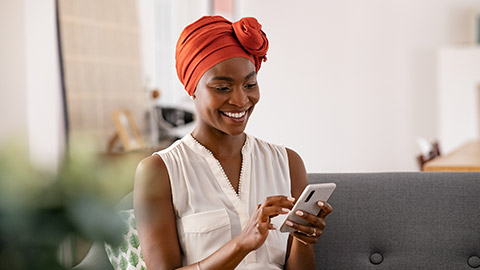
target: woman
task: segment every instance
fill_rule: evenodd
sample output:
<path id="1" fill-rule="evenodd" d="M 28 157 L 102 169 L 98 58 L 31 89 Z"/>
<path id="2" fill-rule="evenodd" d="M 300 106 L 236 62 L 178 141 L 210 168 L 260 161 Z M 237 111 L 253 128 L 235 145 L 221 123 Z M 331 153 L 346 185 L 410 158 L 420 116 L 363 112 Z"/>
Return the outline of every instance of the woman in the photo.
<path id="1" fill-rule="evenodd" d="M 268 49 L 268 41 L 257 20 L 253 18 L 243 18 L 234 24 L 219 16 L 205 16 L 185 28 L 178 41 L 176 51 L 176 65 L 178 76 L 195 103 L 197 122 L 192 132 L 168 148 L 142 160 L 137 169 L 134 192 L 134 206 L 141 246 L 145 261 L 149 269 L 219 269 L 315 269 L 315 262 L 312 244 L 316 243 L 325 225 L 324 219 L 331 211 L 330 205 L 324 202 L 317 202 L 322 210 L 318 216 L 302 212 L 296 214 L 308 221 L 309 225 L 304 226 L 290 222 L 286 224 L 296 230 L 290 234 L 279 232 L 271 221 L 277 216 L 287 213 L 307 184 L 306 170 L 300 156 L 290 149 L 266 142 L 244 133 L 248 119 L 260 97 L 256 76 Z"/>

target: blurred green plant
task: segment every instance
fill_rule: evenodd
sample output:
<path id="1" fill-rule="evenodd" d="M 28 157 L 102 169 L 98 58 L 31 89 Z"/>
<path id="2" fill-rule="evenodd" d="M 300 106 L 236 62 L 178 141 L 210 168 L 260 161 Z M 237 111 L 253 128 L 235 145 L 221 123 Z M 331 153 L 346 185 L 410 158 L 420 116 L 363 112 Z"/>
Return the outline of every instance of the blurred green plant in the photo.
<path id="1" fill-rule="evenodd" d="M 58 260 L 58 249 L 67 237 L 76 236 L 92 241 L 104 241 L 113 245 L 118 245 L 121 240 L 124 225 L 114 206 L 131 188 L 132 180 L 132 172 L 125 172 L 128 167 L 123 165 L 127 160 L 119 159 L 114 162 L 105 162 L 94 150 L 93 144 L 84 141 L 72 143 L 70 148 L 57 172 L 52 173 L 33 166 L 29 160 L 28 151 L 18 143 L 9 143 L 0 148 L 0 269 L 65 269 Z"/>

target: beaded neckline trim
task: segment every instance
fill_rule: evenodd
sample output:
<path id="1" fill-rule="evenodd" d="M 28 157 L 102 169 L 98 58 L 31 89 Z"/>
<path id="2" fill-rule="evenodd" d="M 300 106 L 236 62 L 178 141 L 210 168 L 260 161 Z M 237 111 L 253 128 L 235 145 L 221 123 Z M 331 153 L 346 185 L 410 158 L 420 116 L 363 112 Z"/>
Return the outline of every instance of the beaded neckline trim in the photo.
<path id="1" fill-rule="evenodd" d="M 190 136 L 197 145 L 203 149 L 215 160 L 217 165 L 221 171 L 223 175 L 225 182 L 226 180 L 229 185 L 232 192 L 236 195 L 238 199 L 241 199 L 241 197 L 243 177 L 244 161 L 245 161 L 244 156 L 244 150 L 247 144 L 248 139 L 248 135 L 245 136 L 247 136 L 241 150 L 242 155 L 242 160 L 239 178 L 238 194 L 235 190 L 218 159 L 216 158 L 215 157 L 211 151 L 199 142 L 190 134 Z"/>

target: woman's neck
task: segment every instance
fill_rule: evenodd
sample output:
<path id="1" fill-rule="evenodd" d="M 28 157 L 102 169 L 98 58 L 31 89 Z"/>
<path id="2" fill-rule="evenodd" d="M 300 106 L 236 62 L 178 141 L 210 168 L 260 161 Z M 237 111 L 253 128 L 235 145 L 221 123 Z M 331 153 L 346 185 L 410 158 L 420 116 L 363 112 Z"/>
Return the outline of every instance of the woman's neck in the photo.
<path id="1" fill-rule="evenodd" d="M 218 131 L 215 132 L 201 131 L 195 127 L 191 134 L 198 142 L 211 151 L 214 156 L 218 159 L 229 158 L 233 157 L 239 154 L 245 142 L 246 138 L 246 134 L 242 133 L 238 135 L 231 135 Z"/>

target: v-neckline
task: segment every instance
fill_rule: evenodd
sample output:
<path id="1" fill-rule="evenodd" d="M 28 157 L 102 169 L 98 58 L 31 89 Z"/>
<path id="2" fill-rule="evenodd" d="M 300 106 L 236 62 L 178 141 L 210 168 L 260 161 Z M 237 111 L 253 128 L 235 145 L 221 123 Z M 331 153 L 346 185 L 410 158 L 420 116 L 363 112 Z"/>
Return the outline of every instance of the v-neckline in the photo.
<path id="1" fill-rule="evenodd" d="M 212 152 L 200 143 L 189 133 L 184 139 L 187 145 L 194 151 L 199 154 L 204 158 L 215 178 L 218 184 L 233 206 L 238 215 L 242 231 L 246 226 L 250 218 L 250 197 L 251 174 L 252 166 L 251 157 L 250 153 L 252 148 L 250 140 L 251 140 L 250 136 L 246 133 L 246 138 L 241 150 L 242 160 L 239 181 L 238 193 L 236 192 L 222 167 L 220 163 L 214 156 Z M 249 263 L 257 262 L 256 251 L 249 253 L 245 259 Z"/>
<path id="2" fill-rule="evenodd" d="M 209 162 L 217 164 L 213 167 L 210 163 L 210 167 L 214 172 L 217 168 L 220 172 L 222 177 L 216 177 L 218 183 L 223 187 L 225 186 L 225 183 L 227 183 L 229 188 L 228 191 L 223 188 L 226 194 L 233 193 L 238 200 L 243 201 L 242 197 L 244 187 L 243 183 L 245 182 L 244 177 L 244 170 L 246 162 L 245 163 L 247 154 L 245 150 L 248 144 L 249 138 L 247 134 L 245 140 L 245 141 L 241 149 L 241 159 L 242 159 L 241 163 L 239 179 L 238 186 L 238 191 L 236 191 L 232 184 L 219 160 L 216 158 L 210 150 L 199 142 L 189 133 L 189 136 L 194 143 L 201 151 L 204 157 L 215 162 Z"/>

